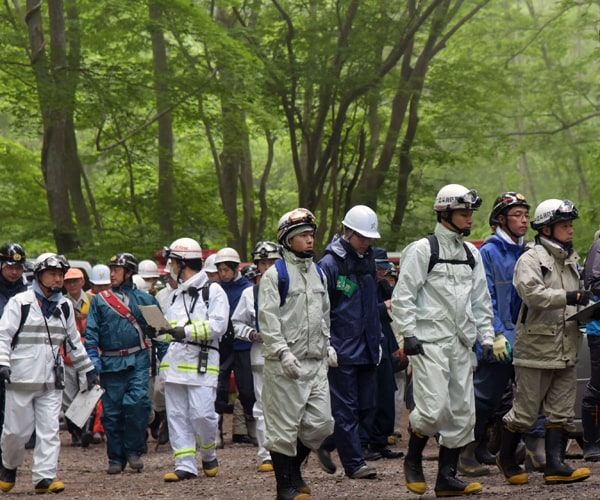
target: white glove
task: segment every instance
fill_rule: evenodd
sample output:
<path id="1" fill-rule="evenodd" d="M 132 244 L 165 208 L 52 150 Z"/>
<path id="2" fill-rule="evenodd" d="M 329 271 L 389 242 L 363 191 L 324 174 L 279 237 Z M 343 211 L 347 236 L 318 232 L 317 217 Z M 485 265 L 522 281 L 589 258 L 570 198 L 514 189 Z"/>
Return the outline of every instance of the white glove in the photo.
<path id="1" fill-rule="evenodd" d="M 335 350 L 332 346 L 328 346 L 327 351 L 327 363 L 329 367 L 338 367 L 338 361 L 337 354 Z"/>
<path id="2" fill-rule="evenodd" d="M 379 345 L 379 349 L 378 358 L 377 367 L 381 363 L 383 351 L 382 353 L 382 347 L 383 346 Z"/>
<path id="3" fill-rule="evenodd" d="M 299 378 L 300 374 L 301 365 L 297 358 L 287 349 L 281 353 L 280 358 L 282 366 L 283 371 L 286 377 L 294 380 Z"/>

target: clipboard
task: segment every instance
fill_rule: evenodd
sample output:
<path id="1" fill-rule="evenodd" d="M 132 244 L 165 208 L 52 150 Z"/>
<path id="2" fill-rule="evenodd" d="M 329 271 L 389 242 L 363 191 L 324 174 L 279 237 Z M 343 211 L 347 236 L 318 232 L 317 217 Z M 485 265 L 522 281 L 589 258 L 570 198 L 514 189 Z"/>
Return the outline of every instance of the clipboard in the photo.
<path id="1" fill-rule="evenodd" d="M 600 300 L 572 315 L 565 320 L 570 321 L 577 321 L 581 323 L 587 323 L 595 321 L 593 317 L 596 313 L 600 313 Z"/>
<path id="2" fill-rule="evenodd" d="M 140 304 L 139 308 L 147 323 L 158 331 L 162 329 L 170 329 L 171 325 L 167 321 L 165 317 L 157 305 L 153 305 L 141 306 Z"/>
<path id="3" fill-rule="evenodd" d="M 105 391 L 98 385 L 94 385 L 91 390 L 87 390 L 79 392 L 65 413 L 65 417 L 72 421 L 78 428 L 83 428 L 95 408 L 97 403 Z"/>

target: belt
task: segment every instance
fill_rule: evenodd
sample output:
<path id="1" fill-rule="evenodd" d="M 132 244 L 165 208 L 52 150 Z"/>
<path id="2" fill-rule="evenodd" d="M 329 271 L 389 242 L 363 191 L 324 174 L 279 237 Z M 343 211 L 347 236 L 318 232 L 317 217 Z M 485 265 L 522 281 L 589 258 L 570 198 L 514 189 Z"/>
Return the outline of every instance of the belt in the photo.
<path id="1" fill-rule="evenodd" d="M 143 348 L 140 346 L 136 346 L 130 348 L 118 350 L 102 351 L 102 356 L 113 357 L 118 357 L 127 356 L 146 349 L 145 347 Z"/>

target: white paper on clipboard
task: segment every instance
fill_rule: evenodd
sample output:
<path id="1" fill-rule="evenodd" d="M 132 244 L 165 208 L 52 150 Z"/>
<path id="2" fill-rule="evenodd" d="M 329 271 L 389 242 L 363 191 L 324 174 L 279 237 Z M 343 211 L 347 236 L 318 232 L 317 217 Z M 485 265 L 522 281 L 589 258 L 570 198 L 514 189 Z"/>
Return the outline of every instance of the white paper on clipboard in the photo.
<path id="1" fill-rule="evenodd" d="M 157 330 L 164 329 L 170 329 L 171 325 L 169 324 L 161 311 L 158 306 L 154 305 L 148 305 L 146 306 L 138 306 L 148 324 Z"/>
<path id="2" fill-rule="evenodd" d="M 104 391 L 99 385 L 94 385 L 91 390 L 79 392 L 65 413 L 65 416 L 74 423 L 77 427 L 82 428 L 90 417 Z"/>

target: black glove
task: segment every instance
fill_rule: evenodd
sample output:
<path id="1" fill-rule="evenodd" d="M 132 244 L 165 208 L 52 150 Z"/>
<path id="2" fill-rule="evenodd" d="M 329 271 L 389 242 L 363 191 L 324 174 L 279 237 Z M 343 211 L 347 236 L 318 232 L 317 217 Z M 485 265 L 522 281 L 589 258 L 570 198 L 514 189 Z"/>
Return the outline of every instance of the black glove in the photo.
<path id="1" fill-rule="evenodd" d="M 153 339 L 157 337 L 159 333 L 155 328 L 150 325 L 147 325 L 145 328 L 145 333 L 148 338 Z"/>
<path id="2" fill-rule="evenodd" d="M 496 359 L 494 354 L 494 350 L 493 345 L 482 345 L 482 359 L 486 362 L 491 363 L 495 361 Z"/>
<path id="3" fill-rule="evenodd" d="M 185 330 L 183 326 L 179 326 L 166 330 L 166 333 L 170 334 L 172 337 L 178 340 L 181 340 L 185 338 Z"/>
<path id="4" fill-rule="evenodd" d="M 572 291 L 566 292 L 567 305 L 581 305 L 585 306 L 593 299 L 593 295 L 591 291 L 587 290 L 580 290 L 576 291 Z"/>
<path id="5" fill-rule="evenodd" d="M 11 382 L 10 377 L 11 373 L 11 369 L 7 366 L 0 366 L 0 382 L 2 383 L 6 382 L 10 383 Z"/>
<path id="6" fill-rule="evenodd" d="M 414 336 L 410 337 L 404 337 L 404 352 L 407 356 L 416 355 L 425 355 L 424 351 L 423 346 L 420 340 L 417 337 Z"/>
<path id="7" fill-rule="evenodd" d="M 87 372 L 86 371 L 87 389 L 89 390 L 94 386 L 99 384 L 98 376 L 97 375 L 95 370 L 91 370 Z"/>

